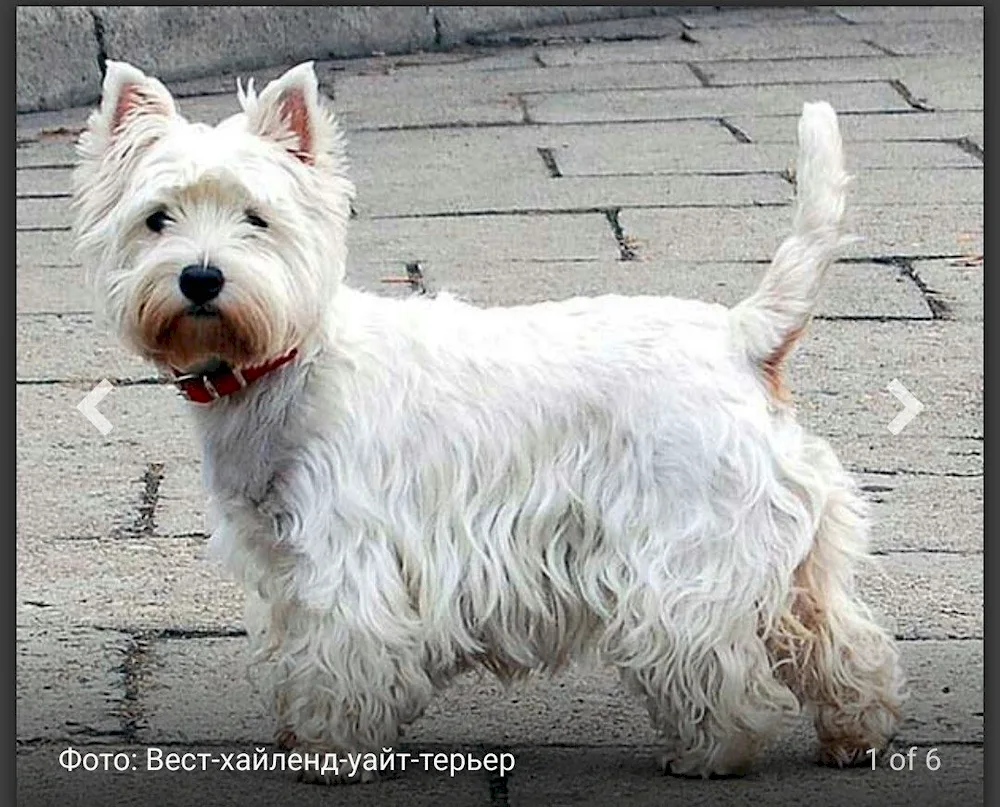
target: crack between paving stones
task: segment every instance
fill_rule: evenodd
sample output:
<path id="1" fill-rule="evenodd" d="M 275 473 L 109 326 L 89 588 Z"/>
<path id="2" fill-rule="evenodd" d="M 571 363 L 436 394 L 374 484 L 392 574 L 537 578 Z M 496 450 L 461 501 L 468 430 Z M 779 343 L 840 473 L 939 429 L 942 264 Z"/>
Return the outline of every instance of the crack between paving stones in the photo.
<path id="1" fill-rule="evenodd" d="M 164 475 L 164 463 L 149 463 L 141 478 L 142 488 L 136 516 L 130 524 L 112 531 L 112 537 L 118 539 L 128 539 L 150 537 L 155 533 L 155 515 L 160 493 L 160 488 Z"/>
<path id="2" fill-rule="evenodd" d="M 909 476 L 962 479 L 973 479 L 984 478 L 984 472 L 957 472 L 951 471 L 939 472 L 900 468 L 895 469 L 875 468 L 864 466 L 855 466 L 849 469 L 856 474 L 877 474 L 891 476 Z M 943 436 L 947 439 L 971 439 L 969 438 L 949 438 Z"/>
<path id="3" fill-rule="evenodd" d="M 567 176 L 571 179 L 633 178 L 680 177 L 751 177 L 760 176 L 781 178 L 781 172 L 776 170 L 756 169 L 720 169 L 686 170 L 682 169 L 672 170 L 658 170 L 654 169 L 645 171 L 613 171 L 594 173 L 573 173 Z M 731 207 L 731 204 L 720 204 L 719 207 Z M 623 205 L 623 207 L 631 207 L 631 205 Z"/>
<path id="4" fill-rule="evenodd" d="M 964 152 L 984 163 L 984 149 L 977 143 L 969 137 L 962 137 L 953 139 L 946 139 L 942 141 L 956 146 Z"/>
<path id="5" fill-rule="evenodd" d="M 513 96 L 516 100 L 522 116 L 522 120 L 520 125 L 532 125 L 536 122 L 532 119 L 527 100 L 523 93 L 518 93 Z"/>
<path id="6" fill-rule="evenodd" d="M 443 45 L 442 24 L 437 12 L 432 8 L 431 14 L 434 33 L 434 40 L 433 44 L 435 49 L 442 49 Z"/>
<path id="7" fill-rule="evenodd" d="M 844 15 L 839 9 L 834 8 L 831 9 L 833 16 L 839 19 L 844 23 L 848 25 L 857 25 L 857 23 Z"/>
<path id="8" fill-rule="evenodd" d="M 168 628 L 144 631 L 140 634 L 145 641 L 181 640 L 193 640 L 215 638 L 241 638 L 247 636 L 247 631 L 243 628 L 222 628 Z"/>
<path id="9" fill-rule="evenodd" d="M 870 315 L 817 315 L 812 318 L 818 321 L 841 322 L 868 322 L 883 323 L 906 322 L 932 322 L 936 318 L 932 315 L 928 316 L 902 315 L 883 315 L 874 314 Z"/>
<path id="10" fill-rule="evenodd" d="M 103 80 L 106 73 L 106 65 L 108 57 L 106 42 L 106 32 L 104 22 L 97 9 L 91 8 L 90 12 L 93 22 L 94 35 L 97 46 L 97 62 Z"/>
<path id="11" fill-rule="evenodd" d="M 509 807 L 509 796 L 507 782 L 507 777 L 500 776 L 499 774 L 495 774 L 488 779 L 489 795 L 489 802 L 492 807 Z"/>
<path id="12" fill-rule="evenodd" d="M 605 216 L 610 226 L 619 249 L 619 258 L 622 262 L 636 260 L 637 254 L 633 240 L 624 231 L 619 218 L 621 210 L 620 206 L 615 208 L 607 208 L 603 210 Z"/>
<path id="13" fill-rule="evenodd" d="M 931 112 L 935 111 L 933 106 L 926 103 L 926 99 L 917 98 L 901 80 L 897 79 L 890 79 L 888 82 L 891 88 L 898 93 L 909 106 L 920 112 Z"/>
<path id="14" fill-rule="evenodd" d="M 406 268 L 407 280 L 413 293 L 419 295 L 429 295 L 429 290 L 423 270 L 419 262 L 415 261 L 406 264 Z"/>
<path id="15" fill-rule="evenodd" d="M 748 144 L 753 142 L 752 138 L 745 131 L 735 124 L 730 121 L 725 117 L 719 117 L 715 119 L 717 123 L 727 130 L 740 144 Z"/>
<path id="16" fill-rule="evenodd" d="M 26 192 L 16 194 L 16 199 L 21 200 L 40 200 L 69 199 L 73 195 L 69 192 L 54 191 L 52 192 Z"/>
<path id="17" fill-rule="evenodd" d="M 104 378 L 97 379 L 85 378 L 56 378 L 26 379 L 20 378 L 16 380 L 16 386 L 45 386 L 66 384 L 71 385 L 88 385 L 92 386 L 101 382 Z M 169 379 L 158 377 L 143 377 L 139 378 L 106 378 L 115 387 L 148 386 L 172 386 L 173 382 Z"/>
<path id="18" fill-rule="evenodd" d="M 870 39 L 862 39 L 861 42 L 877 51 L 879 54 L 892 57 L 900 57 L 900 54 L 887 47 L 882 45 L 875 41 Z"/>
<path id="19" fill-rule="evenodd" d="M 941 260 L 964 257 L 960 254 L 948 253 L 917 253 L 905 255 L 880 255 L 849 257 L 843 257 L 838 260 L 839 263 L 855 264 L 864 263 L 871 263 L 896 267 L 903 261 L 920 261 Z"/>
<path id="20" fill-rule="evenodd" d="M 749 87 L 776 87 L 810 85 L 818 83 L 813 80 L 776 80 L 772 81 L 753 81 L 730 83 L 707 83 L 704 87 L 715 89 L 737 89 Z M 698 89 L 688 84 L 636 84 L 625 87 L 616 88 L 616 92 L 647 92 Z M 608 87 L 596 86 L 594 87 L 575 87 L 571 90 L 554 91 L 545 89 L 529 90 L 521 90 L 520 93 L 527 96 L 571 93 L 575 95 L 592 94 L 605 94 L 609 92 Z M 883 84 L 887 79 L 881 78 L 859 79 L 837 79 L 821 82 L 825 84 Z M 693 71 L 700 70 L 696 63 L 682 63 Z M 705 80 L 710 81 L 706 74 Z"/>
<path id="21" fill-rule="evenodd" d="M 882 557 L 890 557 L 896 555 L 903 555 L 926 554 L 970 557 L 981 556 L 984 554 L 984 550 L 959 550 L 928 548 L 912 548 L 910 549 L 896 549 L 892 550 L 878 549 L 869 550 L 871 555 Z M 881 501 L 877 501 L 874 503 L 881 503 Z"/>
<path id="22" fill-rule="evenodd" d="M 558 165 L 553 149 L 549 147 L 538 147 L 537 151 L 545 166 L 551 178 L 561 178 L 563 175 Z"/>
<path id="23" fill-rule="evenodd" d="M 910 280 L 917 288 L 931 313 L 931 318 L 935 320 L 947 320 L 952 319 L 951 308 L 941 294 L 928 286 L 915 269 L 914 262 L 921 259 L 910 256 L 897 256 L 884 260 L 873 260 L 874 263 L 886 264 L 897 269 L 902 276 Z"/>
<path id="24" fill-rule="evenodd" d="M 711 87 L 712 83 L 709 76 L 700 66 L 693 62 L 685 62 L 686 66 L 690 71 L 698 80 L 703 87 Z"/>
<path id="25" fill-rule="evenodd" d="M 66 162 L 62 163 L 43 163 L 31 165 L 19 166 L 16 167 L 16 171 L 32 171 L 41 170 L 64 169 L 72 169 L 76 166 L 70 162 Z"/>
<path id="26" fill-rule="evenodd" d="M 129 645 L 125 651 L 125 658 L 119 668 L 124 683 L 124 692 L 121 701 L 119 717 L 121 721 L 120 733 L 125 743 L 132 744 L 138 742 L 138 731 L 143 727 L 142 723 L 144 716 L 141 701 L 141 682 L 146 673 L 146 666 L 149 661 L 149 642 L 137 635 L 129 636 Z"/>

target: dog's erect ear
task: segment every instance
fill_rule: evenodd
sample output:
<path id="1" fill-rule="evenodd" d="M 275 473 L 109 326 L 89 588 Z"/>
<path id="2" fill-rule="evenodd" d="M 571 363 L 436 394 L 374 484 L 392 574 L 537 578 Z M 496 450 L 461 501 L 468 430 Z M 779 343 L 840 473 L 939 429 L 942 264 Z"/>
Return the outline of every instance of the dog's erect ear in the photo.
<path id="1" fill-rule="evenodd" d="M 249 130 L 260 137 L 278 142 L 305 164 L 313 164 L 318 156 L 324 153 L 335 130 L 331 115 L 320 103 L 318 82 L 312 61 L 294 67 L 267 85 L 260 95 L 256 97 L 251 80 L 245 92 L 238 87 L 239 100 L 247 115 Z"/>
<path id="2" fill-rule="evenodd" d="M 86 128 L 78 140 L 77 150 L 80 160 L 74 173 L 75 197 L 81 204 L 77 225 L 81 232 L 87 231 L 109 211 L 119 198 L 126 178 L 131 175 L 137 162 L 150 146 L 164 135 L 171 121 L 178 117 L 173 99 L 162 83 L 128 64 L 109 60 L 106 69 L 100 106 L 90 114 Z"/>
<path id="3" fill-rule="evenodd" d="M 176 115 L 176 109 L 172 96 L 160 81 L 145 74 L 128 63 L 108 60 L 106 64 L 106 72 L 103 83 L 101 105 L 98 113 L 90 118 L 89 130 L 109 142 L 127 125 L 139 120 L 166 120 Z"/>

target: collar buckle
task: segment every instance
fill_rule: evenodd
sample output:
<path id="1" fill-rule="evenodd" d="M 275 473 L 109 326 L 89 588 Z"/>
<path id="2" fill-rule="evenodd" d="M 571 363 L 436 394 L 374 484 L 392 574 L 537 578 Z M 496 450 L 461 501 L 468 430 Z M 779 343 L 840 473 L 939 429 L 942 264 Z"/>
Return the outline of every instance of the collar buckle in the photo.
<path id="1" fill-rule="evenodd" d="M 193 402 L 203 404 L 212 403 L 237 391 L 245 389 L 258 378 L 292 361 L 297 355 L 298 350 L 293 350 L 288 353 L 262 365 L 249 368 L 236 368 L 225 365 L 211 372 L 205 373 L 177 373 L 172 380 L 182 396 Z"/>

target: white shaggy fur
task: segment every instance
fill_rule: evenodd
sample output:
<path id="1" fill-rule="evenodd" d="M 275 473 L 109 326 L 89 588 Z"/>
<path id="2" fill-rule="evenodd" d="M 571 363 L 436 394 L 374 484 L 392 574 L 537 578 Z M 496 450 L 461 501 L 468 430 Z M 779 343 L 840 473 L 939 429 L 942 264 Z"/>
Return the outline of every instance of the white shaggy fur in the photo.
<path id="1" fill-rule="evenodd" d="M 665 764 L 675 773 L 707 776 L 745 771 L 756 751 L 806 705 L 813 710 L 825 762 L 865 762 L 867 748 L 883 749 L 895 731 L 903 689 L 895 648 L 854 592 L 853 568 L 865 556 L 867 539 L 861 500 L 826 442 L 804 432 L 781 397 L 780 362 L 810 317 L 824 271 L 837 254 L 846 183 L 835 114 L 827 104 L 806 104 L 799 126 L 798 201 L 793 228 L 755 294 L 734 308 L 669 298 L 615 296 L 485 310 L 445 296 L 396 300 L 361 293 L 343 284 L 351 187 L 334 118 L 322 106 L 311 64 L 297 66 L 257 95 L 251 85 L 238 93 L 244 112 L 213 128 L 181 119 L 163 85 L 127 65 L 109 61 L 103 101 L 82 138 L 75 199 L 79 240 L 113 320 L 127 345 L 161 366 L 189 370 L 220 359 L 235 365 L 259 364 L 296 346 L 300 357 L 233 396 L 190 409 L 204 449 L 204 476 L 215 524 L 211 544 L 247 585 L 251 634 L 269 678 L 279 739 L 299 747 L 340 753 L 381 750 L 457 672 L 481 664 L 507 679 L 592 654 L 618 669 L 627 687 L 643 696 L 666 745 Z M 176 278 L 184 265 L 210 262 L 223 270 L 225 282 L 215 319 L 189 317 Z M 160 233 L 143 224 L 156 209 L 169 216 Z M 266 220 L 266 230 L 248 223 L 247 210 Z"/>

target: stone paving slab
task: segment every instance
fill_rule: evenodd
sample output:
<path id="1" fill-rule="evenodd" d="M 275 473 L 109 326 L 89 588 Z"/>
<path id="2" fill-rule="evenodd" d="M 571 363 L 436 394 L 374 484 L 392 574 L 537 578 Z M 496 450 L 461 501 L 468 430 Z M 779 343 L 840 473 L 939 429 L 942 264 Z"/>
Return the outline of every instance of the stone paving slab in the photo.
<path id="1" fill-rule="evenodd" d="M 54 198 L 16 198 L 16 214 L 18 225 L 22 230 L 64 228 L 71 219 L 69 198 L 64 197 Z"/>
<path id="2" fill-rule="evenodd" d="M 857 478 L 870 505 L 872 551 L 880 553 L 915 551 L 981 554 L 984 548 L 984 505 L 983 478 L 951 478 L 935 476 L 864 474 Z M 848 458 L 841 454 L 842 461 Z"/>
<path id="3" fill-rule="evenodd" d="M 32 139 L 23 141 L 15 150 L 15 162 L 17 169 L 52 167 L 71 168 L 75 163 L 76 156 L 75 143 L 75 136 L 50 137 L 40 140 Z"/>
<path id="4" fill-rule="evenodd" d="M 908 552 L 887 554 L 874 558 L 871 566 L 858 573 L 858 588 L 882 623 L 902 639 L 978 639 L 983 637 L 983 556 Z"/>
<path id="5" fill-rule="evenodd" d="M 557 678 L 535 677 L 506 689 L 490 676 L 464 675 L 435 697 L 424 716 L 406 729 L 403 741 L 416 744 L 514 746 L 541 745 L 607 747 L 653 747 L 659 743 L 642 703 L 624 691 L 614 670 L 601 666 L 576 666 Z M 269 742 L 274 730 L 261 692 L 244 673 L 248 655 L 246 638 L 239 638 L 171 639 L 155 642 L 144 659 L 151 673 L 144 701 L 147 706 L 139 739 L 149 745 L 227 743 L 246 745 Z M 982 641 L 901 641 L 900 650 L 912 693 L 900 733 L 900 742 L 925 744 L 982 742 L 983 734 Z M 812 748 L 816 742 L 805 719 L 787 746 Z"/>
<path id="6" fill-rule="evenodd" d="M 742 114 L 799 115 L 803 102 L 820 99 L 826 100 L 843 114 L 852 113 L 908 109 L 910 105 L 888 84 L 864 82 L 788 85 L 770 85 L 733 88 L 700 87 L 685 89 L 599 91 L 589 93 L 552 93 L 527 96 L 527 109 L 531 120 L 540 123 L 602 122 L 640 120 L 672 120 L 703 117 L 733 116 Z"/>
<path id="7" fill-rule="evenodd" d="M 668 133 L 657 133 L 651 138 L 640 138 L 625 130 L 618 136 L 606 140 L 599 137 L 589 138 L 585 145 L 554 147 L 551 153 L 565 176 L 593 176 L 622 174 L 637 175 L 679 172 L 705 172 L 742 171 L 777 172 L 786 171 L 796 161 L 796 149 L 789 144 L 736 144 L 709 147 L 699 145 L 689 150 L 679 150 L 672 142 Z M 950 143 L 936 142 L 868 142 L 849 145 L 845 156 L 848 170 L 858 175 L 855 182 L 884 182 L 883 171 L 894 170 L 900 179 L 913 178 L 915 171 L 925 172 L 963 167 L 981 169 L 981 161 Z M 795 132 L 794 120 L 787 120 L 789 127 Z M 977 178 L 974 173 L 968 178 L 972 183 Z M 919 202 L 922 198 L 914 196 L 912 201 Z"/>
<path id="8" fill-rule="evenodd" d="M 120 712 L 123 684 L 120 668 L 130 644 L 130 638 L 123 633 L 57 625 L 38 628 L 18 625 L 16 637 L 18 682 L 16 702 L 17 739 L 20 744 L 33 743 L 43 740 L 63 739 L 90 742 L 113 741 L 120 738 Z M 23 605 L 43 613 L 52 604 Z"/>
<path id="9" fill-rule="evenodd" d="M 981 479 L 984 472 L 983 447 L 983 435 L 958 437 L 909 433 L 909 429 L 898 435 L 893 435 L 886 430 L 867 434 L 831 434 L 825 418 L 812 417 L 800 412 L 800 420 L 814 431 L 828 439 L 849 471 L 853 473 L 872 473 L 885 474 L 901 479 L 933 477 L 946 487 L 949 479 Z M 801 410 L 805 397 L 796 395 Z"/>
<path id="10" fill-rule="evenodd" d="M 711 86 L 735 86 L 774 83 L 793 84 L 814 82 L 900 80 L 917 95 L 922 95 L 916 90 L 928 86 L 943 86 L 956 87 L 961 84 L 980 90 L 978 109 L 982 107 L 982 80 L 984 65 L 982 56 L 960 55 L 908 57 L 873 56 L 845 58 L 787 60 L 778 58 L 750 61 L 736 59 L 699 63 L 699 70 Z M 947 108 L 937 98 L 927 98 L 935 109 Z"/>
<path id="11" fill-rule="evenodd" d="M 331 87 L 335 108 L 349 110 L 364 106 L 375 95 L 383 96 L 382 103 L 400 103 L 414 96 L 434 94 L 449 100 L 462 96 L 497 98 L 515 94 L 560 91 L 586 91 L 643 87 L 701 87 L 699 79 L 686 65 L 679 63 L 632 64 L 626 63 L 596 64 L 579 67 L 542 67 L 536 63 L 531 67 L 496 70 L 473 70 L 441 76 L 440 71 L 430 72 L 417 69 L 392 72 L 388 74 L 332 74 L 328 82 Z"/>
<path id="12" fill-rule="evenodd" d="M 16 394 L 18 478 L 17 515 L 18 538 L 26 548 L 34 540 L 156 535 L 156 499 L 161 483 L 172 478 L 176 467 L 190 464 L 198 451 L 190 422 L 183 408 L 188 405 L 169 387 L 141 386 L 113 389 L 98 408 L 115 428 L 104 437 L 75 408 L 95 382 L 79 384 L 18 385 Z"/>
<path id="13" fill-rule="evenodd" d="M 893 55 L 902 56 L 956 54 L 982 54 L 984 50 L 983 38 L 984 30 L 983 20 L 964 20 L 942 20 L 929 23 L 913 23 L 865 26 L 874 43 Z"/>
<path id="14" fill-rule="evenodd" d="M 413 219 L 356 220 L 349 231 L 348 244 L 352 257 L 351 265 L 356 272 L 366 265 L 386 265 L 417 261 L 472 259 L 485 255 L 494 259 L 527 261 L 615 259 L 618 255 L 618 246 L 605 216 L 598 212 L 572 215 L 510 215 Z"/>
<path id="15" fill-rule="evenodd" d="M 983 436 L 983 395 L 984 347 L 978 324 L 938 320 L 914 322 L 847 321 L 814 321 L 789 358 L 785 379 L 797 401 L 802 419 L 830 435 L 880 434 L 903 407 L 885 388 L 892 379 L 899 379 L 926 407 L 906 428 L 906 435 L 945 436 Z M 956 350 L 955 344 L 965 345 L 962 351 Z"/>
<path id="16" fill-rule="evenodd" d="M 165 469 L 164 477 L 160 485 L 157 503 L 155 525 L 157 535 L 168 536 L 186 535 L 193 536 L 208 536 L 209 529 L 205 514 L 206 495 L 201 476 L 201 463 L 200 452 L 194 451 L 185 461 L 174 463 L 169 469 Z"/>
<path id="17" fill-rule="evenodd" d="M 426 192 L 414 192 L 412 186 L 392 180 L 373 183 L 359 191 L 357 209 L 361 214 L 382 219 L 389 216 L 438 216 L 451 214 L 532 213 L 586 211 L 636 207 L 712 207 L 724 200 L 732 206 L 776 205 L 789 202 L 791 190 L 786 182 L 777 176 L 676 175 L 672 177 L 563 177 L 554 181 L 549 178 L 530 180 L 509 179 L 493 185 L 481 180 L 470 186 L 434 171 L 427 175 Z"/>
<path id="18" fill-rule="evenodd" d="M 66 230 L 39 232 L 15 232 L 16 265 L 53 266 L 79 266 L 80 262 L 73 253 L 73 239 L 70 232 Z"/>
<path id="19" fill-rule="evenodd" d="M 45 538 L 21 541 L 18 553 L 18 598 L 45 600 L 50 606 L 46 611 L 47 623 L 63 627 L 90 626 L 125 632 L 215 630 L 231 631 L 243 628 L 243 593 L 221 567 L 206 556 L 205 540 L 198 538 L 163 538 L 141 537 L 116 540 L 64 540 Z"/>
<path id="20" fill-rule="evenodd" d="M 511 261 L 505 263 L 489 261 L 479 265 L 483 271 L 470 275 L 467 264 L 432 261 L 422 264 L 423 275 L 433 288 L 449 292 L 471 303 L 484 306 L 528 304 L 577 296 L 592 296 L 610 293 L 626 295 L 661 295 L 733 305 L 753 292 L 765 270 L 763 264 L 630 261 L 537 262 L 530 265 Z M 871 264 L 837 264 L 831 270 L 828 288 L 817 309 L 818 317 L 883 317 L 931 319 L 931 312 L 917 287 L 893 268 Z M 385 292 L 378 273 L 353 273 L 354 284 L 376 293 Z"/>
<path id="21" fill-rule="evenodd" d="M 72 187 L 71 183 L 72 169 L 67 165 L 66 167 L 54 168 L 25 168 L 16 170 L 16 194 L 18 198 L 43 195 L 58 196 L 71 194 Z M 66 155 L 68 160 L 70 155 Z"/>
<path id="22" fill-rule="evenodd" d="M 982 146 L 984 130 L 983 112 L 919 112 L 911 110 L 899 112 L 845 115 L 838 117 L 848 156 L 855 150 L 851 144 L 872 141 L 896 141 L 955 140 L 968 137 Z M 731 122 L 750 137 L 754 143 L 783 143 L 794 144 L 796 139 L 795 118 L 790 116 L 767 116 L 751 114 L 731 116 Z"/>
<path id="23" fill-rule="evenodd" d="M 950 317 L 957 319 L 965 319 L 979 321 L 984 320 L 984 270 L 982 254 L 967 257 L 942 261 L 918 261 L 914 263 L 914 271 L 938 301 L 946 306 Z"/>
<path id="24" fill-rule="evenodd" d="M 156 374 L 148 365 L 122 347 L 104 324 L 96 322 L 92 314 L 38 314 L 17 317 L 18 348 L 16 363 L 17 379 L 40 381 L 55 379 L 130 379 L 147 378 Z"/>
<path id="25" fill-rule="evenodd" d="M 969 166 L 958 169 L 902 169 L 868 170 L 853 162 L 848 166 L 854 177 L 850 190 L 850 198 L 871 205 L 920 205 L 928 202 L 928 188 L 933 189 L 933 200 L 935 204 L 984 205 L 984 176 L 981 166 Z M 951 155 L 944 154 L 945 161 Z"/>
<path id="26" fill-rule="evenodd" d="M 790 209 L 778 207 L 742 210 L 717 209 L 711 214 L 716 237 L 707 241 L 702 235 L 704 212 L 689 209 L 624 210 L 619 218 L 627 236 L 634 239 L 642 259 L 657 261 L 669 260 L 768 261 L 789 230 Z M 847 258 L 865 258 L 887 256 L 913 257 L 954 256 L 983 252 L 983 212 L 979 205 L 878 206 L 855 203 L 848 208 L 846 216 L 847 229 L 860 239 L 844 248 L 843 256 Z"/>
<path id="27" fill-rule="evenodd" d="M 81 266 L 47 266 L 23 265 L 17 267 L 15 281 L 17 314 L 38 313 L 60 313 L 91 314 L 96 304 L 96 294 L 91 291 L 91 286 L 84 276 L 85 272 Z"/>

